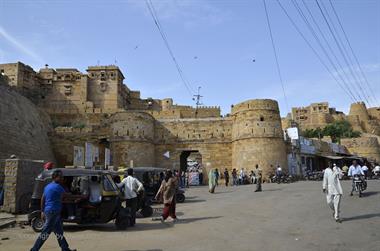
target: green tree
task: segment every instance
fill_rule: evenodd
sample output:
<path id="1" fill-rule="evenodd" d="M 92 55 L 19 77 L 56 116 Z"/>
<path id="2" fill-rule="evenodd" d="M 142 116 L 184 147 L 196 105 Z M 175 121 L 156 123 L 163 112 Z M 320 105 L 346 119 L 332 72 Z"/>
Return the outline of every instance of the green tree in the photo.
<path id="1" fill-rule="evenodd" d="M 322 129 L 318 127 L 319 128 L 313 129 L 307 129 L 302 132 L 302 135 L 307 138 L 318 138 L 323 136 Z"/>
<path id="2" fill-rule="evenodd" d="M 323 135 L 326 136 L 330 136 L 332 140 L 333 143 L 340 142 L 341 137 L 342 138 L 349 138 L 360 137 L 360 132 L 356 131 L 353 130 L 351 125 L 348 121 L 342 120 L 340 121 L 336 121 L 326 126 L 323 130 Z"/>
<path id="3" fill-rule="evenodd" d="M 353 130 L 351 124 L 347 121 L 342 120 L 340 121 L 336 121 L 328 125 L 322 129 L 318 127 L 319 128 L 313 129 L 307 129 L 302 132 L 302 135 L 307 138 L 321 138 L 324 136 L 330 136 L 332 140 L 333 143 L 340 142 L 341 137 L 342 138 L 353 138 L 360 137 L 361 133 Z"/>

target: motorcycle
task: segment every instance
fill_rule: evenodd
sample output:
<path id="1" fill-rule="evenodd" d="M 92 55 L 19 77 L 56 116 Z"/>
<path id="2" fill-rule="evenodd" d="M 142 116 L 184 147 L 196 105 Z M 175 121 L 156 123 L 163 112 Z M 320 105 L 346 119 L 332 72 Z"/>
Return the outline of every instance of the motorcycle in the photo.
<path id="1" fill-rule="evenodd" d="M 364 181 L 360 175 L 355 175 L 353 176 L 354 186 L 354 191 L 357 192 L 358 192 L 360 198 L 362 195 L 362 193 L 365 189 L 366 191 L 366 184 L 365 179 Z"/>
<path id="2" fill-rule="evenodd" d="M 371 178 L 374 179 L 380 179 L 380 171 L 374 171 L 374 172 Z"/>
<path id="3" fill-rule="evenodd" d="M 285 183 L 290 183 L 292 178 L 293 177 L 289 176 L 283 174 L 279 176 L 277 175 L 273 176 L 271 180 L 272 183 L 278 183 L 276 184 Z"/>

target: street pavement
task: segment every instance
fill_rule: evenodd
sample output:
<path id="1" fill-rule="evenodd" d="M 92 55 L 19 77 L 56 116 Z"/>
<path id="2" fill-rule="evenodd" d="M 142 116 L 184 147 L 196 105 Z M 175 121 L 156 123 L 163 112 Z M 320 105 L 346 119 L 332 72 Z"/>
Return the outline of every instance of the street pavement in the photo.
<path id="1" fill-rule="evenodd" d="M 138 219 L 136 226 L 125 231 L 117 231 L 112 223 L 95 226 L 66 225 L 65 234 L 70 246 L 81 251 L 90 250 L 143 251 L 176 251 L 180 250 L 221 251 L 252 251 L 256 250 L 265 251 L 283 250 L 296 251 L 312 250 L 329 251 L 348 251 L 352 250 L 375 251 L 380 251 L 380 180 L 369 181 L 368 188 L 363 197 L 349 196 L 351 185 L 350 181 L 343 181 L 342 185 L 345 193 L 341 204 L 343 223 L 336 223 L 332 217 L 332 211 L 328 208 L 321 186 L 321 182 L 311 181 L 298 182 L 290 184 L 263 184 L 263 193 L 254 193 L 255 186 L 250 185 L 231 187 L 218 186 L 215 194 L 208 194 L 208 187 L 192 187 L 186 191 L 187 201 L 177 206 L 179 222 L 175 223 L 152 222 L 150 218 L 144 219 Z M 0 231 L 0 250 L 14 251 L 29 250 L 37 236 L 27 225 L 25 228 L 16 227 Z M 52 235 L 41 250 L 60 250 L 55 237 Z"/>

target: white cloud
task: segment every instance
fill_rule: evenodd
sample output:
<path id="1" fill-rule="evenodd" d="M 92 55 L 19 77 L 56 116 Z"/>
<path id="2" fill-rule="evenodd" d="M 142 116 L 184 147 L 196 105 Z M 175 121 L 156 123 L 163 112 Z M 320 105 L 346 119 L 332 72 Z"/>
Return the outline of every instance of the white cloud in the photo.
<path id="1" fill-rule="evenodd" d="M 34 60 L 40 63 L 44 63 L 44 60 L 36 53 L 31 49 L 26 46 L 18 40 L 8 32 L 2 27 L 0 25 L 0 37 L 2 37 L 10 44 L 21 52 L 29 56 Z"/>

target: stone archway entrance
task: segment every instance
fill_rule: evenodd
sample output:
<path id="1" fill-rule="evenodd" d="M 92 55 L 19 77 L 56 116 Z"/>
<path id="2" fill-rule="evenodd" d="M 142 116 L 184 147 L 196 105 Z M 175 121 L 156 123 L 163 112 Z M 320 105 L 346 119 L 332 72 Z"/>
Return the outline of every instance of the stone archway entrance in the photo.
<path id="1" fill-rule="evenodd" d="M 180 157 L 180 169 L 181 171 L 185 171 L 190 167 L 203 164 L 202 163 L 202 157 L 201 153 L 197 150 L 185 150 L 181 152 Z"/>

